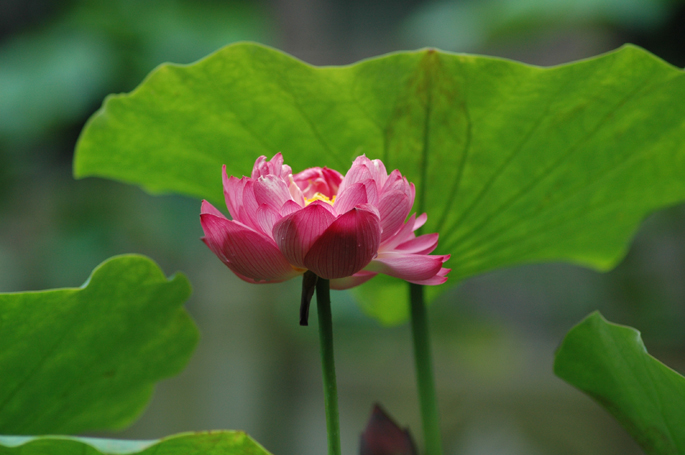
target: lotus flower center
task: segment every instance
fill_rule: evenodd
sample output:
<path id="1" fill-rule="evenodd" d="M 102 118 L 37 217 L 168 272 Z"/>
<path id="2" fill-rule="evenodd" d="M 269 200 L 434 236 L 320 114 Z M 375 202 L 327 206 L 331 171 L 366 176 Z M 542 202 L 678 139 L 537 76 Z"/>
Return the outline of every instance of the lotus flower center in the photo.
<path id="1" fill-rule="evenodd" d="M 305 199 L 305 206 L 307 206 L 311 203 L 315 201 L 321 201 L 326 203 L 332 206 L 334 203 L 336 198 L 336 194 L 330 199 L 326 196 L 319 192 L 317 192 L 310 198 Z"/>

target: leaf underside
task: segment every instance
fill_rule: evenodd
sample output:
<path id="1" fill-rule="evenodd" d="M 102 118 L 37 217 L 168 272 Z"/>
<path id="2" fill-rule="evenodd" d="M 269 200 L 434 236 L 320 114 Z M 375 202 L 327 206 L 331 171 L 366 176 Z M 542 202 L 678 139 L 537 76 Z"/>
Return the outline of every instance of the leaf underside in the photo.
<path id="1" fill-rule="evenodd" d="M 357 154 L 382 159 L 389 169 L 397 168 L 417 185 L 416 211 L 429 213 L 424 232 L 440 232 L 439 254 L 452 254 L 450 279 L 441 291 L 469 276 L 516 264 L 560 260 L 607 271 L 622 257 L 637 226 L 648 213 L 685 200 L 685 79 L 682 71 L 631 45 L 599 57 L 551 68 L 534 67 L 507 60 L 426 50 L 396 53 L 341 67 L 312 67 L 285 54 L 263 46 L 245 43 L 229 46 L 190 66 L 162 64 L 131 94 L 110 96 L 85 127 L 76 149 L 74 172 L 77 177 L 101 176 L 139 185 L 153 192 L 175 192 L 207 199 L 219 206 L 223 203 L 220 173 L 224 163 L 230 176 L 249 174 L 256 157 L 281 152 L 295 172 L 314 166 L 329 166 L 345 172 Z M 407 291 L 391 281 L 375 278 L 355 291 L 366 311 L 384 323 L 397 323 L 407 318 Z"/>
<path id="2" fill-rule="evenodd" d="M 190 295 L 190 285 L 183 275 L 178 274 L 168 279 L 154 262 L 142 256 L 128 255 L 111 258 L 96 268 L 85 285 L 79 288 L 18 293 L 0 294 L 0 434 L 18 435 L 59 433 L 70 434 L 102 429 L 119 429 L 129 424 L 140 414 L 150 398 L 156 382 L 180 372 L 186 365 L 197 343 L 198 335 L 197 329 L 182 305 Z"/>
<path id="3" fill-rule="evenodd" d="M 638 331 L 629 327 L 609 323 L 596 311 L 572 329 L 566 336 L 556 354 L 554 368 L 555 374 L 590 396 L 614 416 L 649 455 L 675 455 L 685 453 L 685 391 L 685 378 L 648 354 Z"/>
<path id="4" fill-rule="evenodd" d="M 182 434 L 153 441 L 133 441 L 90 438 L 62 437 L 49 436 L 39 437 L 32 437 L 0 436 L 0 455 L 153 455 L 269 455 L 269 453 L 243 432 L 231 431 L 213 431 Z"/>

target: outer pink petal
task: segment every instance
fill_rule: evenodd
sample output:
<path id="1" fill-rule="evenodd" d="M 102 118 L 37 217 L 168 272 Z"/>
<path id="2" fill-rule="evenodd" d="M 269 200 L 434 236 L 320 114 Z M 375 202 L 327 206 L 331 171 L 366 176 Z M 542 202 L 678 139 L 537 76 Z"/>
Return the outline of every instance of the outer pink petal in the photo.
<path id="1" fill-rule="evenodd" d="M 389 251 L 393 250 L 400 244 L 408 241 L 416 237 L 414 233 L 413 234 L 415 223 L 415 214 L 412 214 L 408 221 L 402 226 L 398 232 L 389 238 L 383 241 L 378 251 Z"/>
<path id="2" fill-rule="evenodd" d="M 241 205 L 238 208 L 238 216 L 237 220 L 256 231 L 259 230 L 259 225 L 256 218 L 257 212 L 259 205 L 257 202 L 254 192 L 255 181 L 251 179 L 245 178 L 245 182 L 243 190 Z"/>
<path id="3" fill-rule="evenodd" d="M 258 225 L 261 232 L 273 240 L 273 235 L 272 233 L 274 224 L 282 218 L 280 214 L 272 207 L 266 204 L 259 205 L 256 215 L 256 221 Z"/>
<path id="4" fill-rule="evenodd" d="M 359 207 L 351 210 L 337 218 L 313 245 L 305 257 L 304 262 L 305 267 L 324 279 L 333 279 L 351 276 L 365 267 L 377 253 L 380 242 L 380 219 L 374 211 Z"/>
<path id="5" fill-rule="evenodd" d="M 377 275 L 377 273 L 373 272 L 360 271 L 351 276 L 347 277 L 330 280 L 330 289 L 341 290 L 349 289 L 362 284 L 368 281 Z"/>
<path id="6" fill-rule="evenodd" d="M 254 193 L 256 201 L 259 205 L 266 204 L 278 211 L 288 200 L 291 200 L 291 195 L 287 184 L 279 177 L 272 175 L 267 175 L 258 178 L 254 184 Z"/>
<path id="7" fill-rule="evenodd" d="M 280 250 L 290 263 L 298 267 L 305 267 L 305 263 L 304 259 L 312 246 L 317 240 L 335 220 L 335 216 L 325 207 L 326 203 L 313 203 L 308 206 L 283 218 L 274 225 L 273 230 L 273 237 Z"/>
<path id="8" fill-rule="evenodd" d="M 425 224 L 427 220 L 427 214 L 423 212 L 418 218 L 417 217 L 413 227 L 413 231 L 417 230 Z"/>
<path id="9" fill-rule="evenodd" d="M 202 201 L 201 210 L 201 214 L 210 214 L 218 217 L 225 218 L 226 218 L 219 210 L 215 208 L 212 204 L 205 200 Z"/>
<path id="10" fill-rule="evenodd" d="M 206 213 L 201 215 L 201 222 L 205 235 L 202 240 L 230 269 L 243 279 L 248 278 L 257 282 L 278 282 L 287 280 L 303 272 L 294 269 L 272 241 L 262 234 L 254 231 L 240 223 L 210 214 Z"/>
<path id="11" fill-rule="evenodd" d="M 437 246 L 439 234 L 437 233 L 430 234 L 425 234 L 405 242 L 399 245 L 394 249 L 397 251 L 401 251 L 405 253 L 424 254 L 428 254 L 435 250 Z"/>
<path id="12" fill-rule="evenodd" d="M 392 191 L 383 194 L 379 203 L 378 208 L 381 218 L 381 226 L 383 230 L 382 241 L 386 240 L 398 232 L 402 226 L 411 209 L 411 202 L 409 198 L 405 193 L 398 191 Z"/>
<path id="13" fill-rule="evenodd" d="M 239 210 L 242 205 L 242 200 L 245 183 L 249 180 L 246 176 L 240 179 L 232 176 L 229 178 L 226 171 L 226 166 L 224 165 L 222 169 L 223 188 L 226 205 L 232 218 L 238 221 Z"/>
<path id="14" fill-rule="evenodd" d="M 450 256 L 434 256 L 415 254 L 409 254 L 393 252 L 380 253 L 364 270 L 381 273 L 412 282 L 427 280 L 433 277 L 440 272 L 442 265 Z"/>
<path id="15" fill-rule="evenodd" d="M 439 285 L 444 283 L 448 280 L 446 275 L 452 270 L 445 268 L 441 268 L 439 272 L 433 277 L 426 280 L 415 281 L 409 280 L 408 281 L 415 284 L 426 285 Z"/>

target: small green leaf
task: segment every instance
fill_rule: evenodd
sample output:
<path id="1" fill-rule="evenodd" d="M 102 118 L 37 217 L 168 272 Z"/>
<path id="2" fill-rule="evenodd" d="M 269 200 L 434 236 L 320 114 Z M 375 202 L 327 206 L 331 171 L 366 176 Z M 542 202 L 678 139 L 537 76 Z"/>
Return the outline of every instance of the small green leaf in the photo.
<path id="1" fill-rule="evenodd" d="M 684 72 L 631 45 L 600 57 L 547 69 L 499 59 L 426 50 L 393 54 L 342 67 L 312 67 L 275 50 L 252 44 L 231 45 L 190 66 L 162 65 L 131 94 L 110 96 L 88 123 L 79 140 L 74 163 L 75 176 L 102 176 L 137 184 L 153 192 L 180 192 L 222 204 L 221 165 L 226 163 L 228 175 L 247 175 L 258 155 L 272 156 L 280 150 L 295 172 L 313 166 L 327 166 L 346 172 L 356 154 L 383 159 L 388 169 L 398 169 L 417 186 L 416 211 L 429 214 L 424 232 L 440 232 L 437 254 L 451 254 L 451 275 L 443 290 L 466 277 L 515 264 L 563 260 L 603 270 L 613 267 L 625 252 L 637 225 L 650 212 L 685 200 L 685 81 Z M 384 287 L 374 279 L 355 292 L 366 309 L 384 322 L 399 322 L 407 316 L 407 293 L 388 310 Z"/>
<path id="2" fill-rule="evenodd" d="M 672 455 L 685 453 L 685 378 L 648 354 L 637 330 L 608 322 L 596 311 L 572 329 L 566 336 L 556 354 L 554 369 L 556 375 L 588 394 L 613 415 L 649 455 Z"/>
<path id="3" fill-rule="evenodd" d="M 158 440 L 146 441 L 111 440 L 107 439 L 54 436 L 34 437 L 0 436 L 0 455 L 155 455 L 270 455 L 267 451 L 242 431 L 212 431 L 193 433 L 181 434 Z"/>
<path id="4" fill-rule="evenodd" d="M 157 265 L 148 258 L 133 255 L 112 258 L 97 267 L 85 285 L 77 289 L 63 289 L 34 292 L 0 294 L 0 434 L 19 434 L 74 433 L 99 429 L 119 429 L 130 423 L 140 414 L 150 398 L 156 382 L 180 372 L 190 358 L 198 339 L 197 329 L 182 305 L 189 297 L 191 290 L 185 275 L 177 274 L 168 280 Z"/>

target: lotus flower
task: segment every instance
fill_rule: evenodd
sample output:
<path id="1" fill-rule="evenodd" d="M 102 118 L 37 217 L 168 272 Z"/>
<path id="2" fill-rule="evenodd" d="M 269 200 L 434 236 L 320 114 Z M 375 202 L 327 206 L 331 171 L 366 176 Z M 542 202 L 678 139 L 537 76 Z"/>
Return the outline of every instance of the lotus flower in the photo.
<path id="1" fill-rule="evenodd" d="M 346 289 L 364 283 L 380 272 L 417 284 L 434 285 L 444 283 L 449 269 L 441 267 L 449 255 L 428 255 L 437 247 L 438 233 L 416 236 L 414 232 L 426 222 L 426 214 L 409 216 L 415 197 L 415 188 L 397 169 L 388 174 L 382 162 L 359 156 L 344 177 L 337 171 L 326 168 L 311 168 L 293 175 L 290 166 L 283 164 L 283 157 L 279 152 L 269 162 L 263 155 L 257 159 L 250 177 L 229 177 L 223 166 L 223 185 L 226 204 L 232 220 L 228 219 L 207 201 L 202 201 L 201 222 L 205 235 L 202 240 L 239 278 L 252 283 L 272 283 L 285 281 L 309 271 L 321 278 L 329 279 L 331 289 Z"/>

